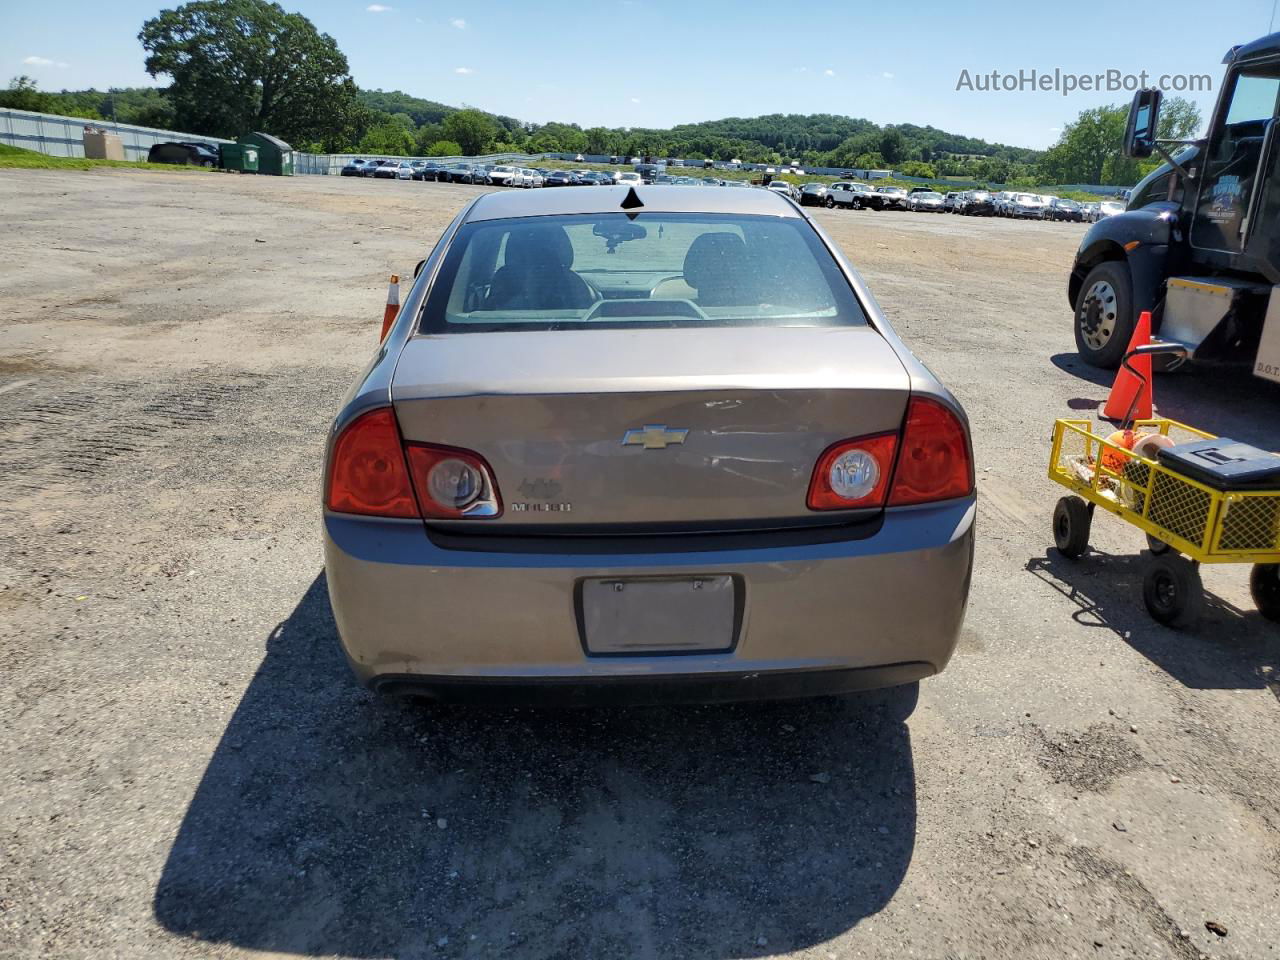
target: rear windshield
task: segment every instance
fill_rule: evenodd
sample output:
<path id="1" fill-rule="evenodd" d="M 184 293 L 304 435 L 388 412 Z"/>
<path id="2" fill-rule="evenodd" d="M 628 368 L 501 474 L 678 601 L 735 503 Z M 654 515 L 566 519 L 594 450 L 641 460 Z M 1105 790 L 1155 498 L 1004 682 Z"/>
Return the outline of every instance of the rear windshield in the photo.
<path id="1" fill-rule="evenodd" d="M 463 226 L 450 246 L 424 306 L 421 330 L 426 333 L 668 326 L 861 326 L 867 322 L 841 271 L 812 228 L 804 220 L 766 216 L 659 213 L 610 213 L 481 221 Z"/>

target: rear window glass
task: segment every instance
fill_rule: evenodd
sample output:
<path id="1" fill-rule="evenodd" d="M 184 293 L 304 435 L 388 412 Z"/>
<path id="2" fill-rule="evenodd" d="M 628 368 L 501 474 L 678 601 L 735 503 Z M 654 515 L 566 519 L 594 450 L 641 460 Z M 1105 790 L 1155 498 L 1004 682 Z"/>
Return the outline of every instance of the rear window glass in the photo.
<path id="1" fill-rule="evenodd" d="M 860 326 L 867 321 L 837 265 L 812 228 L 803 220 L 777 217 L 642 212 L 631 217 L 618 213 L 479 221 L 462 227 L 449 248 L 424 307 L 421 330 L 427 333 L 666 326 Z"/>

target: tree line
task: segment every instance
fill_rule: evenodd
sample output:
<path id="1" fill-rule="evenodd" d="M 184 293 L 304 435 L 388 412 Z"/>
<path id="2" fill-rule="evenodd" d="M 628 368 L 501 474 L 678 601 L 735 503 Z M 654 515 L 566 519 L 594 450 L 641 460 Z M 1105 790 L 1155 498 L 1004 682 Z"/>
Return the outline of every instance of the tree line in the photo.
<path id="1" fill-rule="evenodd" d="M 832 114 L 775 114 L 678 125 L 668 129 L 583 127 L 562 123 L 533 124 L 471 108 L 458 108 L 399 92 L 359 89 L 335 40 L 304 17 L 267 0 L 194 0 L 146 20 L 139 34 L 150 76 L 172 78 L 169 87 L 44 92 L 28 77 L 16 77 L 0 95 L 0 106 L 123 122 L 231 139 L 252 130 L 269 131 L 305 151 L 440 156 L 511 152 L 659 156 L 765 163 L 797 162 L 807 166 L 893 169 L 908 176 L 965 178 L 1000 183 L 1077 183 L 1132 184 L 1150 167 L 1119 155 L 1126 108 L 1119 105 L 1086 110 L 1064 128 L 1057 144 L 1044 152 L 955 135 L 930 126 L 888 125 Z M 1194 103 L 1176 97 L 1165 99 L 1160 136 L 1189 137 L 1201 124 Z"/>

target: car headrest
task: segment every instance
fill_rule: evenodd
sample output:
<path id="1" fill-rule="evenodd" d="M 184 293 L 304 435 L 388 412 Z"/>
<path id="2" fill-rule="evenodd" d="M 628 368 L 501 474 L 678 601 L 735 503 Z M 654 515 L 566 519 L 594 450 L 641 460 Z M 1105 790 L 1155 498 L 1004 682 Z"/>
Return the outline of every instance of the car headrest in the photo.
<path id="1" fill-rule="evenodd" d="M 550 224 L 541 224 L 517 229 L 508 237 L 504 259 L 507 264 L 518 264 L 542 268 L 556 266 L 568 269 L 574 261 L 574 251 L 568 235 L 562 227 Z"/>
<path id="2" fill-rule="evenodd" d="M 744 241 L 737 234 L 723 232 L 702 234 L 694 240 L 686 254 L 683 271 L 686 283 L 699 290 L 717 278 L 723 279 L 726 273 L 739 273 L 744 266 L 746 251 Z"/>

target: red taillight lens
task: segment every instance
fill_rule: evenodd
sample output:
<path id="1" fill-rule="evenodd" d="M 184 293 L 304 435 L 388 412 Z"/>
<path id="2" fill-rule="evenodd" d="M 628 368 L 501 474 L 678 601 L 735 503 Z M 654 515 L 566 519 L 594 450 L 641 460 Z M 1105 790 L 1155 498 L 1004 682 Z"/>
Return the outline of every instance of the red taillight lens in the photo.
<path id="1" fill-rule="evenodd" d="M 472 452 L 455 448 L 421 444 L 409 444 L 406 449 L 412 481 L 424 516 L 429 519 L 448 519 L 464 517 L 495 517 L 501 514 L 501 502 L 492 473 L 483 458 Z"/>
<path id="2" fill-rule="evenodd" d="M 328 481 L 328 508 L 338 512 L 397 518 L 418 518 L 419 514 L 404 457 L 397 421 L 391 408 L 385 406 L 360 415 L 345 428 L 334 444 Z"/>
<path id="3" fill-rule="evenodd" d="M 893 469 L 894 454 L 898 439 L 895 433 L 841 441 L 828 448 L 819 459 L 811 479 L 807 501 L 809 508 L 816 510 L 851 509 L 882 506 Z"/>
<path id="4" fill-rule="evenodd" d="M 973 491 L 973 471 L 966 432 L 960 419 L 948 408 L 936 400 L 915 396 L 909 403 L 901 448 L 888 502 L 889 506 L 902 506 L 966 496 Z"/>

